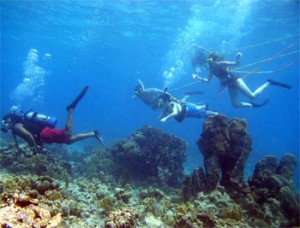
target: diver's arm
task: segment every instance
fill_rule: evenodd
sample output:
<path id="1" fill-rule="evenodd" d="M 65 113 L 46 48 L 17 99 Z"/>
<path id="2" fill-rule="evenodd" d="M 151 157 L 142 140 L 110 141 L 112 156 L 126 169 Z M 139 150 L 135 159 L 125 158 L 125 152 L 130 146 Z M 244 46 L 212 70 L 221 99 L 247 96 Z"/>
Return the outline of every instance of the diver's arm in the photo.
<path id="1" fill-rule="evenodd" d="M 170 118 L 171 118 L 177 115 L 177 113 L 175 112 L 173 112 L 163 118 L 159 120 L 162 122 L 164 122 Z"/>
<path id="2" fill-rule="evenodd" d="M 210 72 L 206 78 L 201 77 L 197 74 L 193 74 L 192 76 L 194 80 L 195 79 L 202 81 L 203 82 L 207 82 L 205 83 L 209 82 L 212 78 L 214 74 L 211 72 Z"/>
<path id="3" fill-rule="evenodd" d="M 18 136 L 22 138 L 32 147 L 36 148 L 37 146 L 36 142 L 32 134 L 26 129 L 24 127 L 22 123 L 17 123 L 15 124 L 14 124 L 13 128 L 13 132 L 18 135 Z"/>
<path id="4" fill-rule="evenodd" d="M 172 103 L 172 112 L 168 115 L 161 119 L 159 120 L 162 122 L 164 122 L 170 118 L 174 117 L 174 116 L 178 115 L 179 111 L 179 107 L 176 105 L 181 105 L 179 104 Z"/>
<path id="5" fill-rule="evenodd" d="M 168 113 L 164 110 L 163 110 L 159 118 L 160 119 L 164 118 L 167 114 Z"/>
<path id="6" fill-rule="evenodd" d="M 235 62 L 227 61 L 222 61 L 218 62 L 219 64 L 225 67 L 230 66 L 239 66 L 240 64 L 240 60 L 242 56 L 242 53 L 240 52 L 239 51 L 236 55 L 236 60 Z"/>

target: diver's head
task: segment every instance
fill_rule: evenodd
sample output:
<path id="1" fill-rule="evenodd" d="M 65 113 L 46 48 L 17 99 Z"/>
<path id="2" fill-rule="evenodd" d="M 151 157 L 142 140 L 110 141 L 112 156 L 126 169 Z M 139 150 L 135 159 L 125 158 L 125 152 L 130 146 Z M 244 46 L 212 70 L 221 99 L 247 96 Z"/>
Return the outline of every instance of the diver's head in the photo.
<path id="1" fill-rule="evenodd" d="M 213 51 L 208 55 L 207 62 L 210 69 L 215 67 L 218 61 L 223 61 L 224 59 L 224 57 L 220 56 L 214 51 Z"/>
<path id="2" fill-rule="evenodd" d="M 16 113 L 8 113 L 10 114 L 6 114 L 2 119 L 1 127 L 1 131 L 5 132 L 5 133 L 10 129 L 11 129 L 14 124 L 18 122 L 22 122 L 23 118 L 21 112 L 20 114 Z"/>
<path id="3" fill-rule="evenodd" d="M 134 91 L 134 96 L 139 96 L 144 90 L 142 85 L 139 84 L 135 86 Z"/>
<path id="4" fill-rule="evenodd" d="M 171 95 L 169 93 L 165 92 L 159 97 L 165 102 L 167 102 L 171 100 Z"/>
<path id="5" fill-rule="evenodd" d="M 11 115 L 13 114 L 8 114 L 4 116 L 2 120 L 1 129 L 1 131 L 5 132 L 5 133 L 11 128 L 12 124 L 12 117 Z"/>
<path id="6" fill-rule="evenodd" d="M 213 61 L 218 61 L 219 57 L 220 58 L 216 52 L 212 51 L 208 56 L 207 60 L 208 62 Z"/>
<path id="7" fill-rule="evenodd" d="M 164 92 L 159 98 L 157 102 L 158 109 L 159 107 L 160 109 L 163 105 L 163 104 L 167 103 L 171 101 L 171 95 L 168 93 Z"/>

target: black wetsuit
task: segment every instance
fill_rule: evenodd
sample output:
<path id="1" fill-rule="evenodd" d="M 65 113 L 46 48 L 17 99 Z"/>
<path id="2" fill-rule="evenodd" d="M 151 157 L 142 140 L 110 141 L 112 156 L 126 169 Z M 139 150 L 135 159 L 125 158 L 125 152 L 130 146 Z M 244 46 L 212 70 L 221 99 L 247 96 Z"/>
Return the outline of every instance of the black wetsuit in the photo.
<path id="1" fill-rule="evenodd" d="M 187 107 L 184 105 L 182 105 L 182 109 L 180 113 L 176 116 L 173 118 L 178 122 L 182 122 L 184 119 L 187 111 Z"/>
<path id="2" fill-rule="evenodd" d="M 239 78 L 233 74 L 229 72 L 227 71 L 229 70 L 224 69 L 219 65 L 221 64 L 215 63 L 217 64 L 212 67 L 211 71 L 216 77 L 220 79 L 222 86 L 235 87 L 236 80 Z"/>
<path id="3" fill-rule="evenodd" d="M 31 122 L 33 121 L 28 120 L 17 114 L 9 114 L 8 116 L 10 117 L 13 125 L 19 123 L 23 124 L 24 128 L 32 134 L 35 140 L 38 145 L 42 145 L 43 144 L 41 138 L 40 139 L 40 134 L 43 129 L 45 126 L 38 124 Z M 12 133 L 17 135 L 20 136 L 13 130 L 12 129 Z M 21 134 L 20 137 L 22 137 Z"/>

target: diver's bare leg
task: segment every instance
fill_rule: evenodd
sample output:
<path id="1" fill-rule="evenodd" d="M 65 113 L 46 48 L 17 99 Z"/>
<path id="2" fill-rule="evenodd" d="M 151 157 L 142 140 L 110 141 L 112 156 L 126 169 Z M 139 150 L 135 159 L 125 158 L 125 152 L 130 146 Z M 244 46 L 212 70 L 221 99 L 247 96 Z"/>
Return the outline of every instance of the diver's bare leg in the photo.
<path id="1" fill-rule="evenodd" d="M 270 83 L 268 82 L 265 83 L 258 88 L 253 92 L 251 92 L 251 91 L 243 80 L 240 78 L 239 80 L 238 78 L 236 82 L 239 90 L 239 91 L 246 96 L 251 99 L 255 99 L 259 94 L 263 92 L 263 90 L 270 86 Z"/>
<path id="2" fill-rule="evenodd" d="M 232 105 L 237 108 L 250 107 L 251 107 L 253 106 L 249 103 L 243 102 L 239 102 L 238 99 L 238 90 L 235 88 L 228 87 L 229 94 L 231 99 Z"/>
<path id="3" fill-rule="evenodd" d="M 72 143 L 86 139 L 86 138 L 95 137 L 95 133 L 94 131 L 92 132 L 79 134 L 75 135 L 70 138 L 70 143 Z"/>
<path id="4" fill-rule="evenodd" d="M 66 124 L 65 128 L 66 130 L 66 134 L 69 136 L 73 135 L 72 134 L 73 117 L 73 115 L 74 110 L 73 109 L 69 109 L 68 111 L 68 115 Z"/>

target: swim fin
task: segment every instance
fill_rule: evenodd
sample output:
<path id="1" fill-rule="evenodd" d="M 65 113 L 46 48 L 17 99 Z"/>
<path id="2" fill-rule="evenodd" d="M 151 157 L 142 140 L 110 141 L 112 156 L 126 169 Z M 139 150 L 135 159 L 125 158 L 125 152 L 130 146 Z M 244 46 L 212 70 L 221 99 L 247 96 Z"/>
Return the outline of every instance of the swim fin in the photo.
<path id="1" fill-rule="evenodd" d="M 98 130 L 94 130 L 95 138 L 99 141 L 101 145 L 109 149 L 110 149 L 106 144 L 105 146 L 103 139 L 100 134 Z"/>
<path id="2" fill-rule="evenodd" d="M 287 84 L 282 83 L 277 81 L 271 80 L 273 79 L 268 79 L 267 82 L 268 82 L 272 85 L 279 86 L 284 88 L 291 89 L 291 86 Z"/>
<path id="3" fill-rule="evenodd" d="M 70 109 L 75 109 L 75 108 L 78 103 L 84 96 L 87 92 L 89 87 L 87 86 L 84 87 L 84 88 L 80 93 L 70 105 L 66 108 L 68 112 Z"/>
<path id="4" fill-rule="evenodd" d="M 267 104 L 270 100 L 268 99 L 266 99 L 263 103 L 259 104 L 253 102 L 249 102 L 252 106 L 254 108 L 258 108 L 263 106 Z"/>

